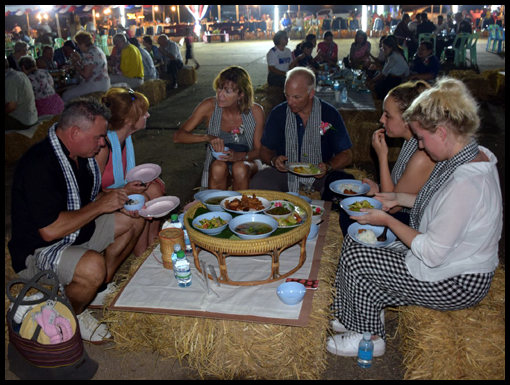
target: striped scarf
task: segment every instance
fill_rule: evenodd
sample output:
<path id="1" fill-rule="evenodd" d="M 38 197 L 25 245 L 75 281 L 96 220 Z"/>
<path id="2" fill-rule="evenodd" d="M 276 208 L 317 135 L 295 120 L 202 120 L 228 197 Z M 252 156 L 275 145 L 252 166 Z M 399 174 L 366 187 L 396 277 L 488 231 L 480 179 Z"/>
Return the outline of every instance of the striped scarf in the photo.
<path id="1" fill-rule="evenodd" d="M 242 113 L 242 123 L 250 151 L 253 149 L 253 141 L 256 124 L 256 121 L 250 108 L 250 112 L 247 114 Z M 207 130 L 207 134 L 218 137 L 220 136 L 221 128 L 222 108 L 219 108 L 216 103 L 215 109 L 211 117 L 208 129 Z M 210 145 L 207 145 L 207 152 L 202 176 L 201 185 L 202 188 L 208 188 L 208 184 L 209 168 L 214 158 L 213 158 Z"/>
<path id="2" fill-rule="evenodd" d="M 109 189 L 122 188 L 127 182 L 125 178 L 123 166 L 121 145 L 116 132 L 112 131 L 108 131 L 107 135 L 109 139 L 112 149 L 112 162 L 114 178 L 114 183 L 107 188 Z M 131 169 L 135 167 L 135 158 L 134 149 L 131 136 L 128 136 L 125 143 L 126 147 L 126 156 L 127 160 L 126 175 Z"/>
<path id="3" fill-rule="evenodd" d="M 61 167 L 63 172 L 67 188 L 67 211 L 75 211 L 81 209 L 81 201 L 78 183 L 68 158 L 63 151 L 55 130 L 58 122 L 49 129 L 48 136 L 54 152 Z M 35 255 L 37 267 L 41 270 L 49 270 L 56 271 L 63 252 L 67 247 L 71 246 L 79 235 L 80 228 L 77 231 L 66 236 L 58 242 L 47 247 L 42 250 Z M 101 185 L 101 176 L 99 168 L 94 158 L 88 158 L 88 165 L 94 178 L 94 186 L 91 193 L 91 201 L 95 200 Z"/>
<path id="4" fill-rule="evenodd" d="M 410 226 L 415 229 L 418 229 L 424 212 L 432 197 L 448 179 L 459 166 L 470 162 L 475 159 L 479 152 L 478 144 L 473 140 L 451 159 L 436 163 L 436 165 L 427 181 L 418 194 L 410 214 Z"/>
<path id="5" fill-rule="evenodd" d="M 322 106 L 320 100 L 314 96 L 312 110 L 306 126 L 302 143 L 301 151 L 299 152 L 298 133 L 296 116 L 287 105 L 286 118 L 285 134 L 286 146 L 286 154 L 289 163 L 304 162 L 314 164 L 318 164 L 322 162 L 321 140 L 320 129 L 322 118 Z M 309 190 L 316 179 L 313 177 L 300 177 L 294 174 L 288 173 L 288 187 L 290 192 L 299 192 L 300 184 L 304 185 Z"/>

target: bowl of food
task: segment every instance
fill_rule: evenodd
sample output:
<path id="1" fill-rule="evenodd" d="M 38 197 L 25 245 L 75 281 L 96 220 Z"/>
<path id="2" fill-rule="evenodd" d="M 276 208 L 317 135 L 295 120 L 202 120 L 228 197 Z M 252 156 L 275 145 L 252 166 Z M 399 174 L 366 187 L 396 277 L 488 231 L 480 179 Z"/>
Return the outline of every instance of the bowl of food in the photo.
<path id="1" fill-rule="evenodd" d="M 201 201 L 210 211 L 217 212 L 222 212 L 223 210 L 220 204 L 223 199 L 230 197 L 241 197 L 240 193 L 233 191 L 223 191 L 215 191 L 208 194 L 203 195 Z"/>
<path id="2" fill-rule="evenodd" d="M 347 212 L 351 216 L 359 216 L 364 215 L 367 213 L 359 211 L 362 209 L 382 209 L 382 203 L 377 200 L 373 198 L 363 197 L 351 197 L 342 200 L 340 204 L 341 208 Z"/>
<path id="3" fill-rule="evenodd" d="M 329 186 L 330 190 L 338 194 L 351 197 L 354 196 L 364 195 L 370 191 L 370 187 L 369 185 L 358 180 L 344 179 L 346 180 L 339 180 L 332 182 Z"/>
<path id="4" fill-rule="evenodd" d="M 272 217 L 277 220 L 281 219 L 285 219 L 289 217 L 295 210 L 295 206 L 291 203 L 287 201 L 283 200 L 275 200 L 270 202 L 270 206 L 267 210 L 263 211 L 268 215 Z"/>
<path id="5" fill-rule="evenodd" d="M 200 215 L 194 219 L 192 223 L 193 227 L 205 234 L 210 235 L 216 235 L 222 232 L 228 225 L 232 218 L 231 214 L 224 212 L 211 212 Z"/>
<path id="6" fill-rule="evenodd" d="M 348 233 L 353 240 L 359 243 L 367 246 L 378 247 L 382 248 L 387 246 L 391 244 L 396 241 L 396 237 L 394 233 L 389 229 L 387 230 L 386 237 L 386 241 L 378 241 L 377 239 L 383 232 L 385 228 L 384 226 L 374 226 L 366 224 L 364 225 L 355 222 L 348 227 Z"/>
<path id="7" fill-rule="evenodd" d="M 289 305 L 296 305 L 300 303 L 303 299 L 306 292 L 306 287 L 302 284 L 298 282 L 285 282 L 278 286 L 276 292 L 279 298 L 284 304 Z"/>
<path id="8" fill-rule="evenodd" d="M 211 152 L 214 158 L 218 160 L 220 159 L 220 156 L 225 156 L 227 155 L 223 152 L 226 152 L 230 150 L 229 147 L 224 147 L 223 151 L 218 151 L 218 152 L 211 149 Z"/>
<path id="9" fill-rule="evenodd" d="M 270 201 L 262 197 L 258 197 L 254 194 L 250 196 L 243 194 L 241 197 L 238 193 L 238 196 L 224 198 L 220 203 L 221 208 L 226 211 L 237 214 L 250 214 L 262 212 L 270 207 Z"/>
<path id="10" fill-rule="evenodd" d="M 128 200 L 124 206 L 124 208 L 128 211 L 137 211 L 141 210 L 145 203 L 145 196 L 141 194 L 132 194 L 128 196 Z"/>
<path id="11" fill-rule="evenodd" d="M 245 215 L 239 215 L 231 220 L 228 225 L 231 231 L 243 240 L 255 240 L 269 237 L 278 227 L 278 222 L 273 218 L 267 215 L 261 214 L 247 214 Z"/>
<path id="12" fill-rule="evenodd" d="M 312 223 L 315 224 L 316 224 L 321 221 L 321 218 L 324 213 L 325 210 L 324 207 L 317 205 L 311 205 L 312 213 Z"/>

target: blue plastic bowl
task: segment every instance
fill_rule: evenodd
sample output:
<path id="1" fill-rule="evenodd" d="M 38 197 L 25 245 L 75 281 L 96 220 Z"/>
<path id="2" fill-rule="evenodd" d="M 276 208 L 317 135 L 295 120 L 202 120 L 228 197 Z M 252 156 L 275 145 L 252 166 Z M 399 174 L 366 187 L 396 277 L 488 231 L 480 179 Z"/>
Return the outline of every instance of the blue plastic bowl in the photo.
<path id="1" fill-rule="evenodd" d="M 127 205 L 129 204 L 124 205 L 124 208 L 129 211 L 137 211 L 141 210 L 145 203 L 145 196 L 141 194 L 133 194 L 128 196 L 128 198 L 134 201 L 138 201 L 138 203 L 137 204 Z"/>
<path id="2" fill-rule="evenodd" d="M 353 180 L 348 179 L 344 180 L 339 180 L 332 182 L 329 186 L 330 190 L 337 194 L 339 194 L 350 197 L 364 195 L 370 191 L 370 187 L 369 185 L 358 180 Z M 345 194 L 343 190 L 350 185 L 353 186 L 359 192 L 355 194 Z"/>
<path id="3" fill-rule="evenodd" d="M 303 284 L 296 282 L 285 282 L 278 286 L 276 291 L 279 298 L 284 304 L 289 305 L 296 305 L 302 301 L 306 292 L 306 288 Z"/>
<path id="4" fill-rule="evenodd" d="M 312 240 L 316 238 L 318 234 L 319 228 L 320 227 L 316 224 L 312 223 L 310 229 L 310 231 L 308 235 L 307 240 Z"/>
<path id="5" fill-rule="evenodd" d="M 224 150 L 219 152 L 213 151 L 211 148 L 211 152 L 214 158 L 218 160 L 220 156 L 225 156 L 224 152 L 229 151 L 229 147 L 224 147 Z"/>
<path id="6" fill-rule="evenodd" d="M 201 202 L 210 210 L 208 211 L 220 212 L 224 212 L 219 203 L 216 205 L 206 203 L 209 199 L 214 198 L 221 197 L 225 198 L 228 197 L 237 196 L 241 197 L 241 194 L 235 191 L 215 191 L 205 195 L 202 197 Z"/>
<path id="7" fill-rule="evenodd" d="M 351 205 L 358 201 L 363 201 L 365 200 L 369 202 L 374 208 L 375 209 L 382 209 L 382 203 L 377 200 L 373 198 L 365 197 L 362 196 L 358 197 L 352 197 L 344 199 L 340 202 L 340 204 L 341 208 L 345 210 L 350 216 L 359 216 L 364 215 L 367 213 L 365 212 L 358 212 L 350 210 L 349 209 L 349 205 Z"/>
<path id="8" fill-rule="evenodd" d="M 229 226 L 230 230 L 234 233 L 240 238 L 244 240 L 254 240 L 266 238 L 270 236 L 278 227 L 278 222 L 273 218 L 267 215 L 261 214 L 244 214 L 236 217 L 229 222 Z M 235 231 L 235 228 L 241 224 L 248 223 L 251 222 L 261 222 L 270 225 L 272 229 L 270 232 L 264 234 L 254 235 L 242 234 Z"/>
<path id="9" fill-rule="evenodd" d="M 192 223 L 193 227 L 203 233 L 209 235 L 216 235 L 222 232 L 227 226 L 232 217 L 229 213 L 225 212 L 210 212 L 201 215 L 195 218 Z M 200 221 L 206 219 L 208 220 L 219 217 L 228 223 L 226 224 L 220 227 L 211 229 L 203 229 L 199 227 Z"/>

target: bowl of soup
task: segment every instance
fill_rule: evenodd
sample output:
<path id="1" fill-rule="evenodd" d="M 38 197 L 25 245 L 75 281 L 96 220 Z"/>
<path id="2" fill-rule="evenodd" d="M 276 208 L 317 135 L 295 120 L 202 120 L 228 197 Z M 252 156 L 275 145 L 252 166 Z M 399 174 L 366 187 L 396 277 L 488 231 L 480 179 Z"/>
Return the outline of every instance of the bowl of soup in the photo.
<path id="1" fill-rule="evenodd" d="M 278 228 L 278 222 L 272 217 L 262 214 L 244 214 L 246 215 L 241 215 L 234 218 L 229 222 L 229 229 L 240 238 L 244 240 L 253 240 L 267 238 Z"/>
<path id="2" fill-rule="evenodd" d="M 226 198 L 236 196 L 240 196 L 242 195 L 235 191 L 215 191 L 210 193 L 203 196 L 201 202 L 207 207 L 209 211 L 218 212 L 222 212 L 224 211 L 220 205 L 221 201 Z"/>
<path id="3" fill-rule="evenodd" d="M 268 215 L 272 217 L 277 220 L 280 219 L 285 219 L 289 217 L 295 210 L 295 206 L 291 203 L 287 201 L 283 200 L 275 200 L 270 202 L 271 206 L 263 212 Z"/>

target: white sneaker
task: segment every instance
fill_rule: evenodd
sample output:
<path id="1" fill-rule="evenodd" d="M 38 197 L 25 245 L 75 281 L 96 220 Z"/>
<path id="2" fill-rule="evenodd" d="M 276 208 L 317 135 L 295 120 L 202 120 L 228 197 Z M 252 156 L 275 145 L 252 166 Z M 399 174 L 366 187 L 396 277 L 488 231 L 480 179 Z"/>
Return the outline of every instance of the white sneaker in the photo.
<path id="1" fill-rule="evenodd" d="M 88 341 L 94 344 L 100 344 L 106 342 L 105 339 L 111 338 L 111 334 L 108 330 L 106 325 L 101 323 L 93 316 L 89 310 L 86 310 L 77 316 L 79 323 L 80 331 L 83 340 Z"/>
<path id="2" fill-rule="evenodd" d="M 333 330 L 334 331 L 338 333 L 344 333 L 349 331 L 343 324 L 342 325 L 336 317 L 335 319 L 330 322 L 330 325 Z"/>
<path id="3" fill-rule="evenodd" d="M 117 287 L 115 283 L 113 282 L 112 282 L 108 284 L 106 289 L 101 292 L 98 292 L 96 296 L 92 302 L 87 306 L 90 308 L 102 308 L 105 304 L 105 298 L 110 294 L 116 291 Z"/>
<path id="4" fill-rule="evenodd" d="M 327 339 L 326 348 L 328 352 L 336 355 L 354 357 L 358 355 L 358 349 L 359 343 L 363 337 L 362 334 L 350 331 L 346 333 L 336 335 Z M 372 340 L 374 344 L 373 356 L 375 357 L 382 356 L 385 352 L 385 343 L 383 339 L 377 336 Z"/>

